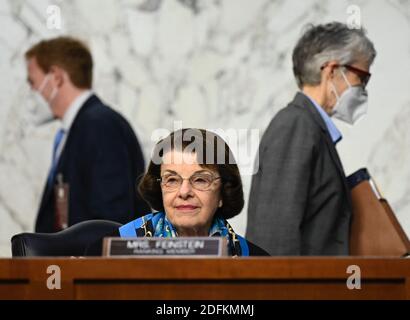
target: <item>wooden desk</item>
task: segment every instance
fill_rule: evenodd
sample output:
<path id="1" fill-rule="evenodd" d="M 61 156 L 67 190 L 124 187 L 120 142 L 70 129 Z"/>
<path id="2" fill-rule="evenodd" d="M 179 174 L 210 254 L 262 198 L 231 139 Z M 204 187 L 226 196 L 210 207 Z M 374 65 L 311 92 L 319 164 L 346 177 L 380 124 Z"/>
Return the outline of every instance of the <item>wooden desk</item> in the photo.
<path id="1" fill-rule="evenodd" d="M 34 259 L 30 258 L 8 259 L 0 259 L 0 299 L 228 299 L 410 299 L 410 259 L 384 258 L 328 257 L 324 258 L 285 258 L 195 259 L 190 258 L 180 259 L 145 258 L 129 259 L 108 259 L 102 258 L 72 259 L 64 258 Z M 349 265 L 358 265 L 361 271 L 361 290 L 348 290 L 346 283 L 348 276 L 347 269 Z M 48 276 L 47 267 L 51 265 L 59 265 L 61 272 L 61 289 L 49 290 L 46 285 Z"/>

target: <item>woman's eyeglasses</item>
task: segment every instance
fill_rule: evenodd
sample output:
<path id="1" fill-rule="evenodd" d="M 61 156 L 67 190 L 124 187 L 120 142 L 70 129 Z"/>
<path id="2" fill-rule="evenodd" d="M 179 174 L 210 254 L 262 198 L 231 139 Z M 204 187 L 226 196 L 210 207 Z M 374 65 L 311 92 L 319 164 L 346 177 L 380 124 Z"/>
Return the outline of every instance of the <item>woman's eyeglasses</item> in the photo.
<path id="1" fill-rule="evenodd" d="M 202 173 L 197 173 L 187 178 L 183 178 L 178 174 L 166 174 L 157 179 L 161 184 L 161 187 L 166 191 L 172 191 L 180 188 L 184 180 L 189 180 L 189 182 L 194 189 L 202 191 L 207 191 L 212 185 L 214 181 L 222 177 L 217 177 L 210 174 Z"/>

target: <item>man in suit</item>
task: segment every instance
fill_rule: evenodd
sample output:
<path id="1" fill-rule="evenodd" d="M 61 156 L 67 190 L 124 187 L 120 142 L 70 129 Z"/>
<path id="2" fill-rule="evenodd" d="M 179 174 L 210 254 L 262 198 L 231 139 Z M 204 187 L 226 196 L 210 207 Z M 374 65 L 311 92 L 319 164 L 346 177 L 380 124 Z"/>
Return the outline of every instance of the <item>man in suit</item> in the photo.
<path id="1" fill-rule="evenodd" d="M 372 42 L 367 38 L 363 29 L 350 29 L 344 24 L 335 22 L 322 25 L 312 26 L 302 35 L 293 51 L 293 70 L 300 90 L 290 104 L 278 112 L 269 125 L 261 140 L 259 151 L 259 171 L 253 176 L 248 210 L 247 238 L 266 250 L 272 255 L 349 255 L 349 229 L 352 213 L 350 192 L 346 183 L 345 174 L 335 146 L 342 136 L 332 121 L 331 116 L 352 124 L 365 113 L 367 98 L 366 85 L 370 77 L 369 69 L 376 55 Z"/>
<path id="2" fill-rule="evenodd" d="M 29 49 L 26 53 L 28 80 L 34 93 L 46 104 L 43 110 L 50 110 L 53 117 L 61 120 L 61 128 L 57 133 L 54 144 L 52 162 L 39 209 L 35 228 L 35 232 L 54 232 L 79 222 L 92 219 L 105 219 L 124 223 L 149 211 L 147 204 L 136 194 L 136 179 L 144 173 L 144 158 L 136 136 L 129 124 L 122 116 L 107 106 L 92 92 L 92 57 L 88 48 L 78 40 L 68 37 L 59 37 L 54 39 L 41 41 Z M 68 185 L 68 189 L 62 189 L 68 196 L 68 216 L 64 225 L 60 222 L 65 220 L 61 217 L 61 208 L 57 211 L 56 200 L 56 185 L 58 181 L 59 186 Z"/>

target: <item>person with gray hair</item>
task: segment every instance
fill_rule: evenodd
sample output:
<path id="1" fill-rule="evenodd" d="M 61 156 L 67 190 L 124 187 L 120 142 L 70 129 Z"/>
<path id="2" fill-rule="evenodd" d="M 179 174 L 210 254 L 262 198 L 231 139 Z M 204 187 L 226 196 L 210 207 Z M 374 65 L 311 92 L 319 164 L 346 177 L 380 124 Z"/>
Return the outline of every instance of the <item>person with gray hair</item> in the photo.
<path id="1" fill-rule="evenodd" d="M 308 27 L 295 46 L 293 53 L 293 71 L 300 91 L 289 105 L 278 112 L 272 120 L 262 138 L 259 148 L 259 169 L 253 177 L 250 194 L 246 235 L 248 239 L 266 250 L 272 255 L 348 255 L 350 224 L 352 212 L 350 191 L 347 185 L 343 167 L 335 147 L 336 143 L 342 139 L 341 134 L 332 121 L 331 116 L 352 125 L 366 113 L 367 101 L 366 86 L 370 78 L 369 70 L 376 56 L 374 45 L 367 37 L 364 29 L 351 29 L 347 25 L 337 22 Z"/>

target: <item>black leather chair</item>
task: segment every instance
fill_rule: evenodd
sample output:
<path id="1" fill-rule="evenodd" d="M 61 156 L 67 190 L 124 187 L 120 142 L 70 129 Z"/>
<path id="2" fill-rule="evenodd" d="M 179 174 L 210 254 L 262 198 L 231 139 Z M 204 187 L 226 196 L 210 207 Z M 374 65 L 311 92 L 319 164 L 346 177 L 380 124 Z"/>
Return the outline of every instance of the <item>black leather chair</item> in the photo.
<path id="1" fill-rule="evenodd" d="M 115 236 L 118 232 L 118 228 L 122 225 L 116 222 L 105 220 L 89 220 L 74 225 L 62 231 L 54 233 L 21 233 L 13 236 L 11 240 L 12 252 L 13 257 L 53 256 L 100 256 L 102 251 L 102 239 L 106 236 Z"/>

